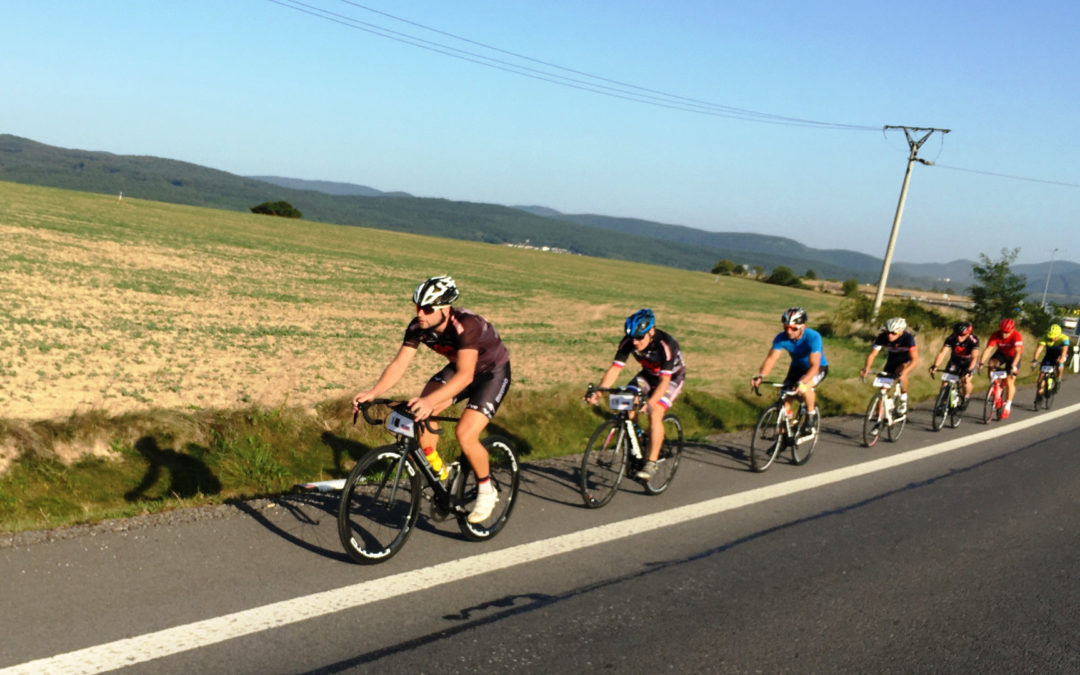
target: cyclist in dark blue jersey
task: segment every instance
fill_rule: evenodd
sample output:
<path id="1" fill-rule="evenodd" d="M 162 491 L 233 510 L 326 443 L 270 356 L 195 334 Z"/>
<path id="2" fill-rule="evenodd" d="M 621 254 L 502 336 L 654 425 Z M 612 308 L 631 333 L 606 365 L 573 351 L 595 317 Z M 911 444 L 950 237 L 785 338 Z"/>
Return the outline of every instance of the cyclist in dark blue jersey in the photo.
<path id="1" fill-rule="evenodd" d="M 784 330 L 775 336 L 771 347 L 759 369 L 759 374 L 753 377 L 751 381 L 752 386 L 756 387 L 771 371 L 785 351 L 791 355 L 791 362 L 784 381 L 784 389 L 796 389 L 804 400 L 810 421 L 804 428 L 811 431 L 815 428 L 813 416 L 817 414 L 815 388 L 828 374 L 828 363 L 823 350 L 823 343 L 820 333 L 806 326 L 808 315 L 802 307 L 793 307 L 784 312 L 782 319 Z M 784 402 L 786 407 L 792 397 L 787 397 Z"/>
<path id="2" fill-rule="evenodd" d="M 671 335 L 655 327 L 655 314 L 649 309 L 641 309 L 626 319 L 624 323 L 625 336 L 620 343 L 613 361 L 601 380 L 599 388 L 607 388 L 613 385 L 631 355 L 638 361 L 642 369 L 627 386 L 637 390 L 641 398 L 646 400 L 646 407 L 650 423 L 648 460 L 635 477 L 644 480 L 651 480 L 657 469 L 657 463 L 664 438 L 663 417 L 681 391 L 685 378 L 685 367 L 678 343 Z M 599 393 L 595 393 L 587 399 L 590 404 L 595 404 L 599 398 Z"/>

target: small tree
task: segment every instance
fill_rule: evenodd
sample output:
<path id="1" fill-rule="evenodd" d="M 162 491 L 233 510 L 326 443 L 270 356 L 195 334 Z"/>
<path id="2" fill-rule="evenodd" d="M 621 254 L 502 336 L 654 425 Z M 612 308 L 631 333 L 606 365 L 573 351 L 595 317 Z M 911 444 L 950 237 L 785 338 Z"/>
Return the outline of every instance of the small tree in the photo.
<path id="1" fill-rule="evenodd" d="M 798 287 L 802 288 L 805 287 L 791 269 L 785 266 L 777 266 L 765 281 L 765 283 L 784 286 Z"/>
<path id="2" fill-rule="evenodd" d="M 1020 252 L 1016 249 L 1002 249 L 1001 258 L 995 261 L 980 252 L 979 256 L 980 262 L 973 265 L 973 273 L 977 282 L 971 287 L 971 296 L 973 303 L 971 314 L 973 323 L 984 328 L 994 326 L 1002 319 L 1008 317 L 1019 318 L 1019 309 L 1022 305 L 1025 296 L 1026 278 L 1011 271 L 1010 266 Z"/>
<path id="3" fill-rule="evenodd" d="M 750 268 L 754 278 L 759 280 L 763 278 L 764 274 L 764 267 L 760 265 L 756 265 Z"/>
<path id="4" fill-rule="evenodd" d="M 808 269 L 803 276 L 804 279 L 813 280 L 817 280 L 817 275 L 813 269 Z"/>
<path id="5" fill-rule="evenodd" d="M 277 216 L 289 218 L 302 218 L 301 212 L 286 201 L 267 201 L 250 208 L 252 213 Z"/>
<path id="6" fill-rule="evenodd" d="M 842 283 L 842 292 L 845 297 L 858 297 L 860 296 L 858 279 L 853 278 L 849 278 Z"/>
<path id="7" fill-rule="evenodd" d="M 726 259 L 722 259 L 715 264 L 711 271 L 713 274 L 728 275 L 733 274 L 738 267 L 733 261 Z"/>

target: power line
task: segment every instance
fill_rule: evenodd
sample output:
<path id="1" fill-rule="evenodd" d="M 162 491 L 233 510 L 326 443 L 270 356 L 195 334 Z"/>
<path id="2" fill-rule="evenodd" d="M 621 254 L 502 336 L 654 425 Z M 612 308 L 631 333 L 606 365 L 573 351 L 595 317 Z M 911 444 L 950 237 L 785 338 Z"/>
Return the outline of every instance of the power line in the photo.
<path id="1" fill-rule="evenodd" d="M 934 164 L 935 167 L 965 172 L 1011 179 L 1032 182 L 1069 187 L 1080 188 L 1080 184 L 1076 183 L 1050 180 L 998 173 L 986 171 L 970 169 L 938 164 Z"/>
<path id="2" fill-rule="evenodd" d="M 826 122 L 779 115 L 695 99 L 635 85 L 568 68 L 489 45 L 385 13 L 348 0 L 340 0 L 346 4 L 502 54 L 543 66 L 586 78 L 573 77 L 458 48 L 397 31 L 297 0 L 267 0 L 275 4 L 325 20 L 402 43 L 476 64 L 559 85 L 615 98 L 671 109 L 718 117 L 771 124 L 840 130 L 871 131 L 879 127 Z"/>

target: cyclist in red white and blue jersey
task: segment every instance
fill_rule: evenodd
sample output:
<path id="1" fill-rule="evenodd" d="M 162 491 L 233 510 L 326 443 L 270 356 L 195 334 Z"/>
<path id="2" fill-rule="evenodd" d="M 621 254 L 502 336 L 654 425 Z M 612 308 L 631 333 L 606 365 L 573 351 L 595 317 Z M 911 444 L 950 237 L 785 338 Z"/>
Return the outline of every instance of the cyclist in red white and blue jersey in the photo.
<path id="1" fill-rule="evenodd" d="M 998 368 L 1008 371 L 1009 374 L 1005 381 L 1006 401 L 1000 415 L 1000 419 L 1007 419 L 1010 414 L 1011 406 L 1016 390 L 1015 380 L 1018 373 L 1023 351 L 1023 342 L 1021 333 L 1017 330 L 1015 320 L 1007 318 L 1000 322 L 998 331 L 993 332 L 990 336 L 980 361 L 980 368 L 990 362 L 994 363 Z"/>
<path id="2" fill-rule="evenodd" d="M 612 363 L 601 380 L 599 389 L 613 386 L 631 354 L 643 368 L 628 385 L 645 400 L 650 423 L 648 460 L 636 477 L 648 481 L 655 473 L 664 436 L 663 417 L 681 391 L 685 378 L 685 366 L 677 341 L 669 334 L 655 327 L 655 316 L 651 309 L 641 309 L 626 319 L 624 325 L 625 337 L 621 340 Z M 586 399 L 593 405 L 599 398 L 599 392 Z"/>

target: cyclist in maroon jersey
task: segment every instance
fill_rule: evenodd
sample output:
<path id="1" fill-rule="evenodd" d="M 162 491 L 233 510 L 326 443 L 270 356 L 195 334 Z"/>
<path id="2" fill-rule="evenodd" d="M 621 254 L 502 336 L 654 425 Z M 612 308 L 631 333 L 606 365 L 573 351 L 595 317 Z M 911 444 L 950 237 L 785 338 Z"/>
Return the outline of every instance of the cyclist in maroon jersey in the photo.
<path id="1" fill-rule="evenodd" d="M 478 497 L 468 517 L 469 522 L 478 523 L 488 519 L 498 501 L 498 495 L 490 480 L 488 455 L 479 438 L 501 404 L 511 382 L 509 353 L 492 324 L 476 313 L 450 306 L 460 296 L 454 280 L 448 276 L 436 276 L 423 281 L 413 293 L 416 316 L 407 326 L 402 345 L 375 385 L 353 397 L 354 411 L 362 403 L 375 399 L 394 386 L 402 377 L 411 363 L 421 342 L 447 358 L 450 362 L 429 380 L 419 396 L 407 402 L 417 421 L 438 414 L 451 405 L 467 399 L 468 403 L 455 428 L 456 438 L 477 477 Z M 421 428 L 420 443 L 427 457 L 437 456 L 437 436 Z"/>
<path id="2" fill-rule="evenodd" d="M 664 438 L 663 417 L 681 391 L 685 378 L 685 367 L 677 341 L 669 334 L 655 327 L 655 314 L 649 309 L 641 309 L 626 319 L 624 324 L 625 336 L 620 343 L 613 361 L 600 382 L 599 389 L 611 387 L 631 354 L 643 368 L 627 387 L 636 389 L 645 402 L 650 423 L 649 434 L 649 449 L 646 463 L 635 477 L 650 481 L 657 470 L 657 463 Z M 600 397 L 599 393 L 594 393 L 586 401 L 594 405 Z"/>
<path id="3" fill-rule="evenodd" d="M 997 367 L 1003 370 L 1007 370 L 1009 374 L 1005 381 L 1006 395 L 1006 401 L 1000 415 L 1001 420 L 1008 418 L 1010 414 L 1011 404 L 1016 391 L 1015 379 L 1019 371 L 1023 349 L 1022 335 L 1016 328 L 1015 320 L 1008 318 L 1001 320 L 998 330 L 991 334 L 988 340 L 986 349 L 981 358 L 980 367 L 990 362 L 996 363 Z"/>

